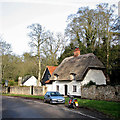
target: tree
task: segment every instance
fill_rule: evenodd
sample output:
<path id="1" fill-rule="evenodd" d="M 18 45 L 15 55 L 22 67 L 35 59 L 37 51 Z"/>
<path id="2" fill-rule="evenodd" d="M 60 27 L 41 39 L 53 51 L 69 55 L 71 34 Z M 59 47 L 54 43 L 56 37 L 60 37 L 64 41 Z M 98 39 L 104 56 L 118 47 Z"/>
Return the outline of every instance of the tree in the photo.
<path id="1" fill-rule="evenodd" d="M 81 7 L 76 14 L 73 14 L 68 17 L 68 24 L 66 28 L 66 34 L 69 38 L 71 42 L 73 42 L 75 46 L 83 46 L 83 48 L 81 47 L 82 50 L 84 47 L 85 53 L 87 53 L 92 52 L 96 54 L 104 64 L 106 66 L 107 72 L 109 75 L 110 73 L 110 56 L 111 58 L 110 49 L 113 44 L 113 35 L 109 32 L 111 28 L 113 22 L 115 18 L 114 13 L 114 9 L 116 9 L 116 6 L 114 5 L 109 6 L 107 3 L 101 3 L 103 4 L 98 4 L 96 9 L 90 9 L 87 7 Z M 87 52 L 86 50 L 87 48 Z"/>
<path id="2" fill-rule="evenodd" d="M 1 73 L 0 71 L 1 75 L 0 76 L 2 80 L 5 79 L 9 78 L 8 77 L 8 74 L 10 74 L 11 70 L 12 70 L 10 66 L 9 59 L 7 59 L 8 57 L 8 55 L 9 57 L 12 51 L 11 50 L 11 45 L 7 43 L 6 44 L 6 40 L 5 42 L 1 36 L 0 38 L 0 54 L 1 52 L 0 56 L 1 60 L 0 58 L 1 69 Z M 7 70 L 8 70 L 9 73 L 7 73 L 6 69 Z"/>
<path id="3" fill-rule="evenodd" d="M 32 55 L 32 53 L 27 53 L 27 52 L 23 54 L 22 62 L 24 71 L 24 76 L 27 75 L 32 75 L 36 77 L 38 77 L 38 70 L 37 57 Z"/>
<path id="4" fill-rule="evenodd" d="M 85 44 L 83 45 L 86 46 L 89 52 L 93 52 L 95 48 L 96 38 L 96 33 L 95 18 L 95 13 L 93 9 L 91 9 L 91 10 L 87 7 L 82 8 L 84 7 L 80 8 L 79 8 L 78 12 L 75 14 L 69 16 L 68 19 L 68 24 L 66 30 L 66 35 L 69 36 L 71 41 L 75 42 L 75 41 L 78 43 L 75 43 L 80 45 L 81 43 Z"/>
<path id="5" fill-rule="evenodd" d="M 62 53 L 64 48 L 66 44 L 66 40 L 64 36 L 60 33 L 58 33 L 55 35 L 49 31 L 47 34 L 48 38 L 48 40 L 44 42 L 44 44 L 42 46 L 42 50 L 44 55 L 46 59 L 45 62 L 46 60 L 46 65 L 52 65 L 50 66 L 58 65 L 58 60 L 57 59 L 60 53 L 61 54 Z"/>
<path id="6" fill-rule="evenodd" d="M 71 43 L 67 46 L 66 46 L 64 51 L 58 59 L 58 64 L 59 64 L 67 57 L 73 56 L 74 55 L 73 52 L 75 49 L 75 47 L 73 43 Z"/>
<path id="7" fill-rule="evenodd" d="M 9 45 L 6 41 L 5 42 L 1 36 L 0 37 L 0 51 L 1 55 L 0 56 L 7 54 L 11 54 L 12 50 L 12 48 L 10 44 Z"/>
<path id="8" fill-rule="evenodd" d="M 38 61 L 38 67 L 39 65 L 38 70 L 38 80 L 37 85 L 38 87 L 41 79 L 41 65 L 40 52 L 40 48 L 41 46 L 47 39 L 46 33 L 43 27 L 39 24 L 33 24 L 27 27 L 32 31 L 29 33 L 29 35 L 30 39 L 31 37 L 31 42 L 30 43 L 31 47 L 35 48 L 37 52 L 36 55 L 37 53 Z"/>

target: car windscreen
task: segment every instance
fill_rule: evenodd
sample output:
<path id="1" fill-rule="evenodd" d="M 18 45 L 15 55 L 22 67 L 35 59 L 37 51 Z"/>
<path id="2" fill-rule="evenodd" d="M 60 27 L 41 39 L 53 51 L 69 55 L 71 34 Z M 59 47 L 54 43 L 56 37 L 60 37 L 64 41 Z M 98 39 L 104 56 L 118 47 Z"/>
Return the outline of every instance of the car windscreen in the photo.
<path id="1" fill-rule="evenodd" d="M 53 96 L 60 96 L 62 95 L 58 92 L 51 92 L 50 95 Z"/>

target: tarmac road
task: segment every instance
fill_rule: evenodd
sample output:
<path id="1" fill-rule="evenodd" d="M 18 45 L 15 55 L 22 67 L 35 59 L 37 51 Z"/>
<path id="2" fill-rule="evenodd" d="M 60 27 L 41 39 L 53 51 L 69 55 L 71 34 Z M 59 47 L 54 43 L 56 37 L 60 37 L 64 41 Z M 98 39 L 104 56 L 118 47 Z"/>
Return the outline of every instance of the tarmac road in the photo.
<path id="1" fill-rule="evenodd" d="M 32 100 L 20 98 L 7 96 L 2 96 L 2 118 L 78 118 L 84 120 L 84 119 L 87 120 L 87 119 L 90 120 L 90 119 L 95 120 L 99 120 L 106 119 L 106 116 L 103 115 L 99 113 L 96 113 L 92 111 L 83 109 L 84 108 L 78 109 L 80 110 L 69 109 L 63 105 L 53 105 L 46 103 L 41 102 L 43 101 L 36 100 Z"/>

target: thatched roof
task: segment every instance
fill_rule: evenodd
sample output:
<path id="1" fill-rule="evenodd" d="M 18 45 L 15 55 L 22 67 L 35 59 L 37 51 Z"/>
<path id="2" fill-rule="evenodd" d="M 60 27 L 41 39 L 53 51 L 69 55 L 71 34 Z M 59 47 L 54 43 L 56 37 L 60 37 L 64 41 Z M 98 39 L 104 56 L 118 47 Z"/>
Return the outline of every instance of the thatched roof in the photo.
<path id="1" fill-rule="evenodd" d="M 73 73 L 71 74 L 76 74 L 75 79 L 78 80 L 82 80 L 86 72 L 89 68 L 99 69 L 103 69 L 105 68 L 101 61 L 92 53 L 87 54 L 81 55 L 80 55 L 76 57 L 73 56 L 65 58 L 60 65 L 56 68 L 51 77 L 50 80 L 54 80 L 54 76 L 56 73 L 59 77 L 58 78 L 58 80 L 70 80 L 70 74 Z"/>

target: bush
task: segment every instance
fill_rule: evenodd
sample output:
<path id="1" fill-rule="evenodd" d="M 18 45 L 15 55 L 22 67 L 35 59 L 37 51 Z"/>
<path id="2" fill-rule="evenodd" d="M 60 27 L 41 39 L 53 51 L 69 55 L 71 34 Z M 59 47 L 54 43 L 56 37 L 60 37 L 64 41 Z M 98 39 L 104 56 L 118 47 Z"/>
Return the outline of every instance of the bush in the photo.
<path id="1" fill-rule="evenodd" d="M 16 83 L 12 80 L 10 80 L 8 84 L 10 85 L 8 86 L 14 86 L 15 84 Z"/>
<path id="2" fill-rule="evenodd" d="M 5 81 L 6 80 L 2 79 L 2 85 L 5 86 Z"/>
<path id="3" fill-rule="evenodd" d="M 86 87 L 90 87 L 92 85 L 96 85 L 96 83 L 92 81 L 88 81 L 90 82 L 84 85 Z"/>

